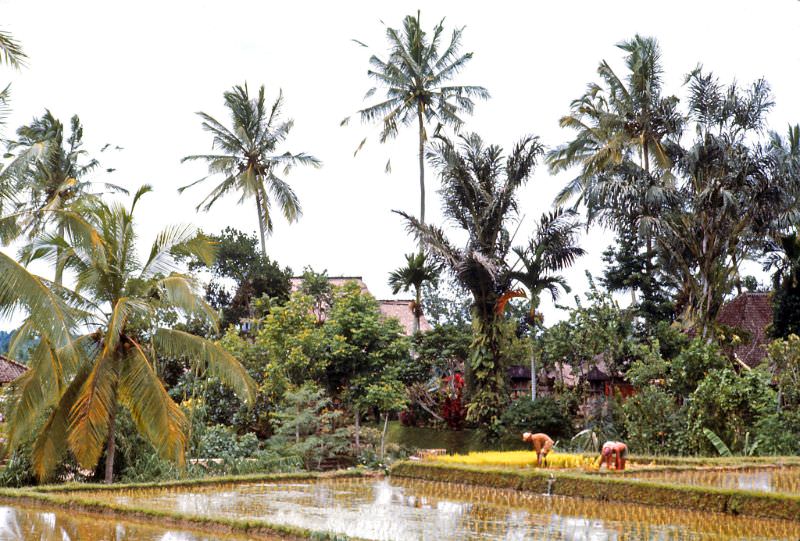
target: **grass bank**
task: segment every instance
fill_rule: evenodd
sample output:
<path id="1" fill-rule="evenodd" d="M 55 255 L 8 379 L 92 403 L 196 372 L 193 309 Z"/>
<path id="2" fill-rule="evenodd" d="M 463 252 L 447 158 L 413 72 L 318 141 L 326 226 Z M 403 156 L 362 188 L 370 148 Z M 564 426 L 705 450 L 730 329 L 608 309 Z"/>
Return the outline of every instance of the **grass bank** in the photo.
<path id="1" fill-rule="evenodd" d="M 404 461 L 396 464 L 389 470 L 392 476 L 503 488 L 601 500 L 663 506 L 775 519 L 800 520 L 800 496 L 684 485 L 662 482 L 636 480 L 614 475 L 596 475 L 548 470 L 526 470 L 442 464 L 441 463 Z"/>
<path id="2" fill-rule="evenodd" d="M 235 475 L 176 480 L 135 483 L 102 484 L 98 483 L 75 483 L 52 485 L 45 485 L 28 487 L 23 490 L 44 493 L 97 492 L 109 491 L 116 492 L 121 492 L 141 490 L 169 490 L 198 487 L 208 487 L 212 488 L 259 482 L 312 481 L 312 480 L 362 477 L 373 473 L 366 470 L 358 469 L 327 472 L 297 472 L 287 473 Z"/>

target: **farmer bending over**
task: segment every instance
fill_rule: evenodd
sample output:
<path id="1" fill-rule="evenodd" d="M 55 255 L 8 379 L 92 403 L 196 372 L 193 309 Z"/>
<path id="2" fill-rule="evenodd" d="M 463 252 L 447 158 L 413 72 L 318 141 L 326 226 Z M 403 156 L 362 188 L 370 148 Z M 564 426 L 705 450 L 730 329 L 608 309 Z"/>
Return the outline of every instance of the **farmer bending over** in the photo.
<path id="1" fill-rule="evenodd" d="M 544 457 L 544 465 L 547 466 L 546 456 L 550 452 L 555 442 L 547 435 L 543 433 L 537 433 L 533 434 L 528 432 L 525 432 L 522 437 L 523 441 L 531 443 L 533 450 L 537 455 L 537 465 L 541 467 Z"/>
<path id="2" fill-rule="evenodd" d="M 615 469 L 619 471 L 624 470 L 628 451 L 626 443 L 620 442 L 608 441 L 603 445 L 600 460 L 600 467 L 605 460 L 607 469 L 611 469 L 612 461 L 612 456 L 614 456 Z"/>

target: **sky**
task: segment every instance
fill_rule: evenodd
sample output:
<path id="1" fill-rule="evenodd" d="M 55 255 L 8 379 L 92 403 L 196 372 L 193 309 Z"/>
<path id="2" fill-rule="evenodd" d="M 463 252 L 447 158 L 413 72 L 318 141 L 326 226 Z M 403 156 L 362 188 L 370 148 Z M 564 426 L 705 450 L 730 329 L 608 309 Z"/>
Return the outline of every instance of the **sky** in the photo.
<path id="1" fill-rule="evenodd" d="M 417 132 L 411 127 L 390 143 L 378 144 L 379 126 L 360 123 L 355 112 L 372 102 L 362 99 L 372 84 L 367 75 L 369 55 L 386 56 L 385 27 L 400 27 L 403 17 L 422 8 L 422 24 L 427 30 L 444 17 L 446 29 L 465 26 L 462 50 L 475 55 L 454 82 L 486 86 L 492 98 L 479 104 L 464 128 L 508 149 L 525 134 L 536 134 L 550 148 L 567 141 L 571 133 L 558 127 L 558 120 L 596 75 L 596 67 L 603 58 L 621 69 L 622 53 L 615 44 L 638 33 L 656 37 L 662 46 L 665 92 L 685 96 L 682 77 L 700 62 L 727 83 L 735 79 L 744 85 L 764 76 L 772 86 L 776 104 L 769 118 L 771 127 L 784 133 L 787 124 L 800 122 L 800 50 L 796 45 L 800 16 L 798 0 L 730 1 L 678 1 L 656 4 L 639 1 L 480 2 L 430 1 L 424 3 L 363 1 L 311 2 L 140 0 L 136 2 L 0 0 L 0 27 L 20 41 L 30 60 L 20 73 L 0 66 L 0 83 L 12 82 L 12 112 L 3 131 L 4 138 L 48 108 L 66 123 L 77 112 L 83 122 L 86 148 L 115 172 L 104 178 L 133 190 L 145 182 L 155 188 L 137 210 L 142 250 L 166 224 L 192 223 L 213 234 L 228 226 L 251 232 L 257 231 L 255 202 L 238 205 L 236 195 L 217 203 L 209 213 L 194 210 L 214 181 L 179 195 L 176 189 L 206 175 L 202 163 L 180 164 L 181 157 L 211 151 L 211 136 L 201 129 L 200 110 L 228 123 L 221 95 L 233 86 L 247 82 L 253 92 L 263 83 L 271 100 L 283 89 L 286 116 L 296 122 L 283 150 L 311 153 L 323 162 L 322 169 L 297 168 L 287 176 L 302 202 L 303 217 L 292 225 L 279 218 L 267 246 L 268 256 L 300 273 L 306 265 L 333 275 L 362 276 L 377 298 L 391 298 L 387 277 L 415 247 L 393 209 L 418 213 Z M 518 238 L 531 233 L 535 222 L 574 172 L 552 176 L 541 164 L 521 194 L 522 224 Z M 580 239 L 588 254 L 566 273 L 575 294 L 587 288 L 586 269 L 598 277 L 602 271 L 601 254 L 614 239 L 608 232 L 593 228 Z M 441 224 L 438 178 L 427 168 L 427 221 Z M 547 325 L 565 317 L 545 298 L 542 307 Z M 107 142 L 124 150 L 98 153 Z M 354 150 L 366 135 L 368 144 L 354 158 Z M 392 160 L 392 174 L 383 172 L 387 158 Z M 341 119 L 353 115 L 350 125 L 340 128 Z"/>

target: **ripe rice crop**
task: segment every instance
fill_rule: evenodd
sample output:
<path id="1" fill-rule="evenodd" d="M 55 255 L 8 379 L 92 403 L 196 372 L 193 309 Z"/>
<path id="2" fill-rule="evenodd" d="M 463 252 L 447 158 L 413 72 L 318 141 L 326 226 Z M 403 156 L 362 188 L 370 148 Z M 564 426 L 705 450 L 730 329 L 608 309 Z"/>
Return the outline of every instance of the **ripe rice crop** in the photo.
<path id="1" fill-rule="evenodd" d="M 478 466 L 498 466 L 518 468 L 537 468 L 537 453 L 530 451 L 507 451 L 503 452 L 493 451 L 474 452 L 464 455 L 457 454 L 432 457 L 429 459 L 439 462 L 471 465 Z M 547 467 L 553 469 L 597 469 L 599 465 L 598 457 L 591 457 L 581 454 L 559 453 L 551 452 L 547 457 Z"/>

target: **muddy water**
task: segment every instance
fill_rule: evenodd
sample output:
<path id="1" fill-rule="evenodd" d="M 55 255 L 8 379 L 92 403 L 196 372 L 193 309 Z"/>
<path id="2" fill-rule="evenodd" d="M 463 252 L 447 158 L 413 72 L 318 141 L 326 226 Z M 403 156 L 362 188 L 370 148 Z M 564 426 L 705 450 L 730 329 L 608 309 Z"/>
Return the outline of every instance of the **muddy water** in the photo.
<path id="1" fill-rule="evenodd" d="M 675 483 L 717 487 L 722 488 L 752 490 L 766 492 L 780 492 L 800 495 L 800 468 L 793 467 L 789 468 L 751 468 L 735 470 L 700 470 L 649 472 L 641 471 L 629 474 L 631 478 L 654 480 L 662 480 Z"/>
<path id="2" fill-rule="evenodd" d="M 51 512 L 38 509 L 19 507 L 0 506 L 0 540 L 9 541 L 166 541 L 245 541 L 245 537 L 234 537 L 211 535 L 159 528 L 151 525 L 113 520 L 107 518 L 71 512 Z"/>
<path id="3" fill-rule="evenodd" d="M 128 493 L 111 497 L 115 503 L 148 507 L 206 516 L 256 519 L 376 540 L 428 540 L 437 541 L 460 540 L 521 540 L 534 539 L 614 541 L 650 539 L 668 541 L 756 539 L 800 540 L 800 523 L 751 519 L 654 507 L 602 503 L 598 501 L 520 493 L 516 491 L 397 479 L 387 480 L 346 479 L 304 483 L 253 484 L 221 489 L 194 489 L 190 492 L 166 490 Z"/>

